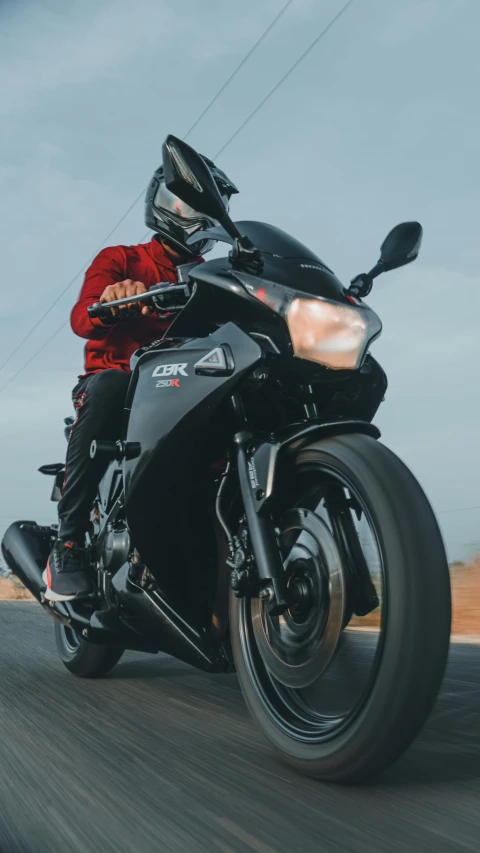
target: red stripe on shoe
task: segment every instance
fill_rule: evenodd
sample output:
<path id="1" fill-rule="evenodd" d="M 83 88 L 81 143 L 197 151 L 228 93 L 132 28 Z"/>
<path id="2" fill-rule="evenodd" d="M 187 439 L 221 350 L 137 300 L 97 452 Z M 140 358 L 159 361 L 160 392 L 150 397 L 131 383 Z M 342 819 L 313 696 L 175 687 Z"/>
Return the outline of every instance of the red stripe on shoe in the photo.
<path id="1" fill-rule="evenodd" d="M 52 582 L 52 578 L 50 566 L 50 557 L 48 560 L 46 569 L 47 573 L 47 585 L 51 590 Z"/>

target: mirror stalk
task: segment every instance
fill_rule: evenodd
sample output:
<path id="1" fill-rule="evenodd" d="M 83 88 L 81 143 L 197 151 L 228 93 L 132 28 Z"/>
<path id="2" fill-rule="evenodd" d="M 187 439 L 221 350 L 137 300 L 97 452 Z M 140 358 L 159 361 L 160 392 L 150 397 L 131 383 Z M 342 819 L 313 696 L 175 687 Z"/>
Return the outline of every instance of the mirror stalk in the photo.
<path id="1" fill-rule="evenodd" d="M 235 237 L 232 249 L 229 254 L 229 259 L 233 268 L 242 271 L 255 275 L 261 274 L 263 270 L 263 262 L 260 251 L 255 247 L 248 237 L 240 237 Z"/>
<path id="2" fill-rule="evenodd" d="M 238 229 L 235 224 L 232 220 L 227 212 L 221 217 L 217 217 L 217 222 L 223 227 L 226 232 L 234 241 L 243 239 Z"/>
<path id="3" fill-rule="evenodd" d="M 381 260 L 372 269 L 369 273 L 365 273 L 358 275 L 352 280 L 347 292 L 350 295 L 357 297 L 364 297 L 368 295 L 372 289 L 374 279 L 386 270 Z"/>

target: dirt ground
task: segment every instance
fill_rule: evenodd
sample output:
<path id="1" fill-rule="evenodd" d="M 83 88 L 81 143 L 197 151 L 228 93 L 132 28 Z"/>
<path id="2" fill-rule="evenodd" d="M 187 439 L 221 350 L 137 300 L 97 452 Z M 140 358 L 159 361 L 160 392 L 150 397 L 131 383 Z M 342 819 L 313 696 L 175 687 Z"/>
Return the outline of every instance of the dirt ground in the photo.
<path id="1" fill-rule="evenodd" d="M 0 577 L 0 600 L 27 600 L 34 598 L 16 578 L 8 578 Z"/>
<path id="2" fill-rule="evenodd" d="M 451 567 L 452 601 L 452 635 L 467 635 L 471 636 L 480 635 L 480 555 L 467 564 L 459 563 L 454 563 Z M 350 624 L 365 627 L 377 627 L 379 623 L 379 612 L 375 611 L 362 619 L 354 618 Z"/>
<path id="3" fill-rule="evenodd" d="M 459 634 L 476 635 L 480 634 L 480 555 L 467 565 L 453 565 L 452 570 L 452 585 L 453 613 L 452 634 Z"/>
<path id="4" fill-rule="evenodd" d="M 454 564 L 451 568 L 453 610 L 452 635 L 480 635 L 480 555 L 467 564 Z M 27 600 L 34 599 L 16 578 L 0 578 L 0 600 Z M 357 624 L 362 626 L 379 624 L 376 612 L 360 620 L 356 620 Z"/>

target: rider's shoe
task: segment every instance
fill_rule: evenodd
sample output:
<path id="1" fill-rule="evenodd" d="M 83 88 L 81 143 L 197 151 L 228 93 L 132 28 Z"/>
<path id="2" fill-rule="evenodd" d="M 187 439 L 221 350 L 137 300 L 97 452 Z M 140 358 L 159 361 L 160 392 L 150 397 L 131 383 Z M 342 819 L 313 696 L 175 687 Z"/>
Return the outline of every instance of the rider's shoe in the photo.
<path id="1" fill-rule="evenodd" d="M 87 597 L 93 593 L 94 589 L 92 581 L 88 573 L 88 559 L 86 549 L 71 541 L 66 542 L 57 538 L 50 555 L 44 577 L 47 587 L 45 598 L 52 601 L 67 601 Z"/>

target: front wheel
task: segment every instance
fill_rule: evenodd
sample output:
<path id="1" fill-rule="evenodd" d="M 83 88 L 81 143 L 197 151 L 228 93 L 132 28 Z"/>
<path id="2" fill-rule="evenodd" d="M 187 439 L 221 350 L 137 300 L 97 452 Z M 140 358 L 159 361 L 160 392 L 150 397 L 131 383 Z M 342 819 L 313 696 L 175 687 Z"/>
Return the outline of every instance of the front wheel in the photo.
<path id="1" fill-rule="evenodd" d="M 63 663 L 70 672 L 79 677 L 90 678 L 95 678 L 104 676 L 116 665 L 123 653 L 124 649 L 91 644 L 85 641 L 72 629 L 59 622 L 55 622 L 55 637 L 58 652 Z"/>
<path id="2" fill-rule="evenodd" d="M 299 451 L 290 466 L 279 472 L 274 523 L 278 529 L 290 606 L 281 617 L 269 615 L 268 604 L 257 598 L 231 599 L 231 632 L 234 657 L 242 692 L 254 720 L 285 761 L 302 773 L 332 782 L 358 782 L 387 767 L 409 746 L 428 717 L 441 684 L 449 646 L 451 610 L 449 573 L 443 542 L 432 510 L 416 479 L 395 455 L 370 437 L 351 435 L 324 440 Z"/>

